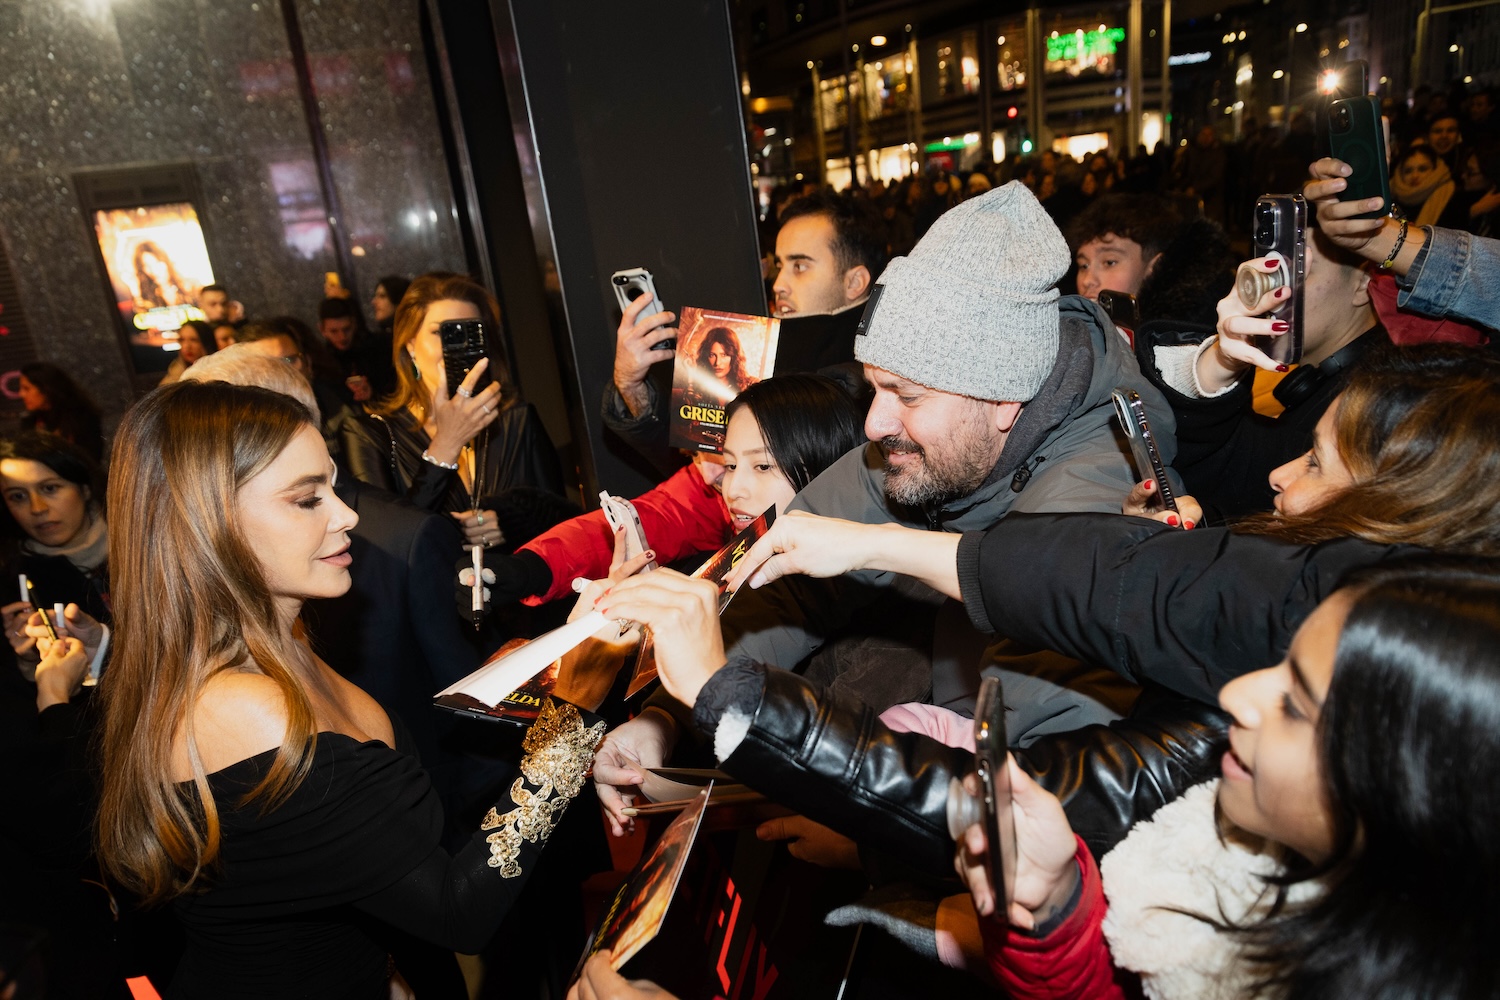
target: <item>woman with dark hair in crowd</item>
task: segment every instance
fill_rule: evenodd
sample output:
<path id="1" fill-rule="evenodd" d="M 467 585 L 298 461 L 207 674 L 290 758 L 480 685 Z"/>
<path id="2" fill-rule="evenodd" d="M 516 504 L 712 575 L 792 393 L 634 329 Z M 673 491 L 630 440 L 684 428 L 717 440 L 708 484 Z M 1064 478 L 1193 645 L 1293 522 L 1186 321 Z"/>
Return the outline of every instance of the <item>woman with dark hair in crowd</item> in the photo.
<path id="1" fill-rule="evenodd" d="M 723 462 L 702 461 L 681 469 L 656 488 L 633 500 L 646 539 L 661 564 L 672 564 L 698 554 L 715 551 L 769 507 L 780 513 L 793 496 L 844 453 L 865 442 L 859 407 L 836 382 L 815 374 L 788 374 L 763 380 L 746 389 L 727 405 Z M 526 543 L 511 557 L 493 558 L 487 563 L 497 577 L 492 594 L 502 603 L 522 599 L 528 604 L 540 604 L 571 595 L 574 578 L 596 579 L 607 574 L 614 550 L 611 532 L 604 514 L 597 510 L 561 524 Z"/>
<path id="2" fill-rule="evenodd" d="M 349 531 L 358 519 L 332 490 L 335 469 L 311 416 L 295 399 L 270 391 L 218 382 L 185 381 L 156 390 L 129 411 L 117 437 L 110 488 L 117 630 L 110 665 L 101 682 L 99 853 L 110 875 L 147 905 L 172 902 L 188 943 L 167 995 L 175 997 L 388 997 L 392 972 L 404 969 L 402 932 L 465 954 L 480 952 L 517 896 L 564 807 L 579 791 L 602 726 L 587 726 L 574 705 L 597 706 L 613 677 L 563 678 L 570 704 L 547 704 L 525 739 L 521 775 L 456 855 L 442 849 L 443 810 L 398 721 L 319 659 L 307 645 L 299 619 L 304 600 L 339 596 L 349 588 Z M 415 986 L 419 996 L 464 996 L 455 966 L 444 990 Z"/>
<path id="3" fill-rule="evenodd" d="M 501 359 L 498 304 L 482 286 L 465 276 L 441 273 L 421 276 L 410 285 L 395 315 L 393 348 L 398 387 L 370 416 L 346 422 L 341 437 L 345 457 L 356 478 L 403 496 L 423 510 L 452 513 L 463 528 L 468 545 L 517 546 L 577 510 L 565 500 L 560 460 L 533 406 L 521 399 Z M 447 320 L 479 320 L 484 326 L 489 350 L 459 386 L 447 385 L 439 327 Z"/>
<path id="4" fill-rule="evenodd" d="M 383 332 L 388 338 L 392 333 L 397 309 L 411 283 L 409 279 L 398 275 L 387 275 L 379 279 L 371 299 L 371 303 L 374 331 Z"/>
<path id="5" fill-rule="evenodd" d="M 93 619 L 107 623 L 110 619 L 109 600 L 108 533 L 104 503 L 104 480 L 97 463 L 83 450 L 56 435 L 27 431 L 13 439 L 0 441 L 0 494 L 4 498 L 7 532 L 19 542 L 19 553 L 6 564 L 5 579 L 15 581 L 24 572 L 34 586 L 31 601 L 7 603 L 0 609 L 7 638 L 20 661 L 36 663 L 36 640 L 24 631 L 32 611 L 51 610 L 54 604 L 74 604 Z"/>
<path id="6" fill-rule="evenodd" d="M 178 330 L 178 340 L 180 347 L 177 357 L 171 362 L 160 384 L 167 384 L 179 380 L 186 369 L 203 357 L 217 350 L 217 343 L 212 326 L 205 321 L 187 320 Z"/>
<path id="7" fill-rule="evenodd" d="M 103 447 L 100 410 L 96 404 L 63 369 L 46 362 L 34 362 L 21 366 L 17 392 L 26 411 L 22 417 L 21 426 L 23 430 L 45 431 L 60 436 L 85 450 L 97 461 L 102 461 Z"/>
<path id="8" fill-rule="evenodd" d="M 1404 151 L 1394 164 L 1390 184 L 1393 199 L 1412 224 L 1419 226 L 1440 225 L 1450 228 L 1463 228 L 1466 221 L 1462 216 L 1462 199 L 1454 200 L 1456 184 L 1446 163 L 1427 145 L 1415 145 Z"/>

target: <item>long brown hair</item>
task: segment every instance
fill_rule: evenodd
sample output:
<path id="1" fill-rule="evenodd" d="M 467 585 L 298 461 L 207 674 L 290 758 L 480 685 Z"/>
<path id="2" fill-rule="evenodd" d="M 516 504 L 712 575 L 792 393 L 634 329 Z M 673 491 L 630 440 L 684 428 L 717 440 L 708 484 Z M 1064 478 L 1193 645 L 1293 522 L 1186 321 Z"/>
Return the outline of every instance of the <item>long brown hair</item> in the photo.
<path id="1" fill-rule="evenodd" d="M 397 378 L 396 390 L 381 403 L 377 412 L 388 415 L 395 413 L 415 402 L 425 410 L 430 409 L 431 399 L 406 349 L 422 330 L 429 307 L 436 302 L 450 300 L 467 302 L 475 306 L 485 327 L 489 359 L 488 376 L 501 385 L 500 407 L 504 408 L 515 401 L 516 395 L 500 347 L 499 305 L 485 288 L 466 276 L 447 272 L 436 272 L 419 276 L 408 286 L 397 307 L 393 320 L 393 360 Z"/>
<path id="2" fill-rule="evenodd" d="M 1500 360 L 1483 350 L 1441 344 L 1382 349 L 1359 368 L 1335 403 L 1335 445 L 1354 483 L 1314 510 L 1298 515 L 1257 515 L 1236 526 L 1242 532 L 1272 536 L 1298 543 L 1314 543 L 1351 536 L 1383 544 L 1411 544 L 1454 553 L 1500 555 L 1500 428 Z"/>
<path id="3" fill-rule="evenodd" d="M 241 533 L 234 513 L 238 489 L 271 463 L 312 417 L 295 399 L 266 390 L 224 383 L 184 381 L 153 391 L 128 413 L 115 438 L 108 494 L 116 645 L 99 693 L 103 701 L 101 797 L 98 820 L 98 852 L 112 875 L 149 904 L 186 892 L 216 862 L 220 838 L 218 811 L 207 781 L 192 725 L 192 710 L 210 677 L 223 670 L 253 666 L 277 683 L 286 699 L 288 732 L 265 779 L 244 797 L 274 805 L 298 787 L 310 764 L 317 727 L 309 698 L 287 665 L 300 657 L 295 641 L 284 634 L 256 552 Z M 184 739 L 193 777 L 180 785 L 171 779 L 174 740 Z"/>

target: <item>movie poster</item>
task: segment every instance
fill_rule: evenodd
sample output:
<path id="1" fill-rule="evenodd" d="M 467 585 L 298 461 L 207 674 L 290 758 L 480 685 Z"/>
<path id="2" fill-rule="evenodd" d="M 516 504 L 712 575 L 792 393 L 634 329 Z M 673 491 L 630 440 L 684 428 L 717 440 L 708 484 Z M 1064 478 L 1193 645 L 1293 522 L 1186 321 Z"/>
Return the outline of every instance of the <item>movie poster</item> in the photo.
<path id="1" fill-rule="evenodd" d="M 681 310 L 671 401 L 670 446 L 715 453 L 722 452 L 725 425 L 724 408 L 740 391 L 773 374 L 780 319 L 704 310 L 686 306 Z"/>
<path id="2" fill-rule="evenodd" d="M 205 318 L 197 303 L 201 289 L 215 281 L 198 216 L 191 202 L 177 203 L 95 211 L 94 216 L 97 243 L 106 267 L 119 313 L 129 333 L 131 353 L 138 372 L 164 371 L 179 348 L 176 332 L 186 320 Z"/>

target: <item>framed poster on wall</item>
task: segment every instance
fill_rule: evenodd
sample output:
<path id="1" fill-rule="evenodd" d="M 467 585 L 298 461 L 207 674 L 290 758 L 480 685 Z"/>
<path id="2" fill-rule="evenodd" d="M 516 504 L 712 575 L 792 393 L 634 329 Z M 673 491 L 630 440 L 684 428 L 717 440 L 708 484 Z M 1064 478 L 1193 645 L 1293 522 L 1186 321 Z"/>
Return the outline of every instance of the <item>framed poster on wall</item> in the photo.
<path id="1" fill-rule="evenodd" d="M 81 173 L 73 177 L 111 306 L 118 319 L 120 335 L 136 375 L 153 376 L 165 371 L 179 350 L 178 331 L 185 321 L 205 318 L 198 301 L 204 287 L 216 282 L 199 207 L 201 201 L 191 165 L 163 165 Z"/>

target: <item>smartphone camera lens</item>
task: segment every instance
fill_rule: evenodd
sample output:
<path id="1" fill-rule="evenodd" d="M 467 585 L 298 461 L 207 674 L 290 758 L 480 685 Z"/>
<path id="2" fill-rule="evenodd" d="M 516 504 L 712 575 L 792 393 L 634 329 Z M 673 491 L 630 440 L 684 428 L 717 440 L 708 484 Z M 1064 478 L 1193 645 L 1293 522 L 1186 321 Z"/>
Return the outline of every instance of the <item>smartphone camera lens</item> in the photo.
<path id="1" fill-rule="evenodd" d="M 1332 125 L 1335 131 L 1342 133 L 1349 131 L 1352 123 L 1351 113 L 1348 107 L 1344 105 L 1339 105 L 1334 108 L 1332 116 Z"/>
<path id="2" fill-rule="evenodd" d="M 622 287 L 626 285 L 628 281 L 628 278 L 622 275 L 615 275 L 612 279 L 614 284 Z"/>

